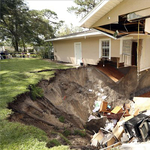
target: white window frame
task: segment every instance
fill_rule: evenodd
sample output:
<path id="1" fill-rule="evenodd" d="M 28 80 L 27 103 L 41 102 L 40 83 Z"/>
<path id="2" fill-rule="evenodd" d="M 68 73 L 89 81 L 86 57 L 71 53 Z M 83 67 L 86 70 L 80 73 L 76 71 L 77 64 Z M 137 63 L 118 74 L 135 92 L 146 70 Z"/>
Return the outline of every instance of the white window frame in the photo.
<path id="1" fill-rule="evenodd" d="M 99 58 L 106 58 L 111 59 L 111 38 L 107 38 L 105 39 L 100 39 L 99 42 Z M 103 52 L 102 54 L 102 42 L 104 41 L 109 41 L 109 56 L 108 57 L 102 56 Z"/>
<path id="2" fill-rule="evenodd" d="M 120 41 L 120 62 L 124 62 L 124 65 L 127 66 L 131 66 L 132 56 L 132 43 L 130 49 L 130 55 L 129 53 L 127 54 L 123 52 L 123 42 L 126 40 L 131 40 L 131 43 L 133 38 L 134 37 L 124 37 L 126 38 L 121 38 Z"/>
<path id="3" fill-rule="evenodd" d="M 123 53 L 123 41 L 126 40 L 132 40 L 134 38 L 132 37 L 124 37 L 126 38 L 121 38 L 120 41 L 120 55 L 124 54 Z"/>

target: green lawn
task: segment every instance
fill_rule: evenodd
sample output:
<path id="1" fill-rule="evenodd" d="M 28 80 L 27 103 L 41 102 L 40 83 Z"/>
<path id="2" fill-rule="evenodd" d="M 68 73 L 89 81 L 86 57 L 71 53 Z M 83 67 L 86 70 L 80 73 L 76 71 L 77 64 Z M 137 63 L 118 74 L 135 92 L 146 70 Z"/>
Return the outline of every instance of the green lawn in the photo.
<path id="1" fill-rule="evenodd" d="M 18 59 L 0 60 L 0 150 L 48 150 L 45 146 L 48 141 L 48 139 L 45 132 L 35 127 L 31 126 L 27 126 L 19 123 L 9 122 L 6 120 L 6 116 L 7 118 L 11 112 L 11 110 L 7 109 L 7 103 L 12 102 L 17 95 L 22 93 L 26 91 L 29 84 L 36 84 L 37 82 L 43 78 L 46 79 L 53 76 L 53 71 L 37 73 L 29 73 L 32 71 L 36 71 L 46 69 L 63 69 L 67 68 L 67 66 L 61 65 L 43 60 L 37 59 L 25 59 L 21 58 L 23 59 Z M 50 149 L 53 150 L 67 150 L 68 148 L 64 146 L 60 146 L 62 147 L 57 147 Z"/>

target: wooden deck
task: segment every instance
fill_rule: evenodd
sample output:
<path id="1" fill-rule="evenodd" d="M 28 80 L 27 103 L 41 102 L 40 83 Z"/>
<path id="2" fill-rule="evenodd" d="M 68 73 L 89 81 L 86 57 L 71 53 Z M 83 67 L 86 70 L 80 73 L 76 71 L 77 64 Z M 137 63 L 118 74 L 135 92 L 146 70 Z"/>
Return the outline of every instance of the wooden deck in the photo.
<path id="1" fill-rule="evenodd" d="M 150 92 L 146 92 L 148 93 L 145 93 L 137 97 L 150 97 Z"/>
<path id="2" fill-rule="evenodd" d="M 117 82 L 123 77 L 125 76 L 119 71 L 119 70 L 112 66 L 108 64 L 107 64 L 104 66 L 101 64 L 97 65 L 96 68 L 102 72 L 110 78 L 115 82 Z"/>

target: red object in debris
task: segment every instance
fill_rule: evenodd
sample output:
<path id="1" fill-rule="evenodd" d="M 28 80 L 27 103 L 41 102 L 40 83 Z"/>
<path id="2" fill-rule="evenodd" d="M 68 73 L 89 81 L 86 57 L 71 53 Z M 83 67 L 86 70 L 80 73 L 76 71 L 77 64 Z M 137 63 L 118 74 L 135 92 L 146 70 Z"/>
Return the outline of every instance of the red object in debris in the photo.
<path id="1" fill-rule="evenodd" d="M 63 100 L 67 99 L 66 98 L 66 96 L 64 96 Z"/>

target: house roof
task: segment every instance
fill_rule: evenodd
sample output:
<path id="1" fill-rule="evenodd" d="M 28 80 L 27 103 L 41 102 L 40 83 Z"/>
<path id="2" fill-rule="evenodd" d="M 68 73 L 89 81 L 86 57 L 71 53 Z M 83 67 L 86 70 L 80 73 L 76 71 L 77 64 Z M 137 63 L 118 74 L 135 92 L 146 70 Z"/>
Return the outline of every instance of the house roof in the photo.
<path id="1" fill-rule="evenodd" d="M 83 18 L 80 22 L 80 26 L 84 27 L 89 28 L 101 18 L 106 14 L 112 9 L 116 6 L 121 2 L 124 0 L 102 0 L 98 5 Z"/>
<path id="2" fill-rule="evenodd" d="M 89 37 L 100 36 L 105 36 L 105 35 L 114 39 L 116 39 L 116 38 L 108 34 L 102 32 L 95 29 L 91 29 L 86 31 L 80 32 L 79 32 L 67 35 L 54 38 L 45 40 L 45 42 L 51 41 L 49 42 L 62 40 L 73 39 L 77 39 L 85 37 Z"/>

